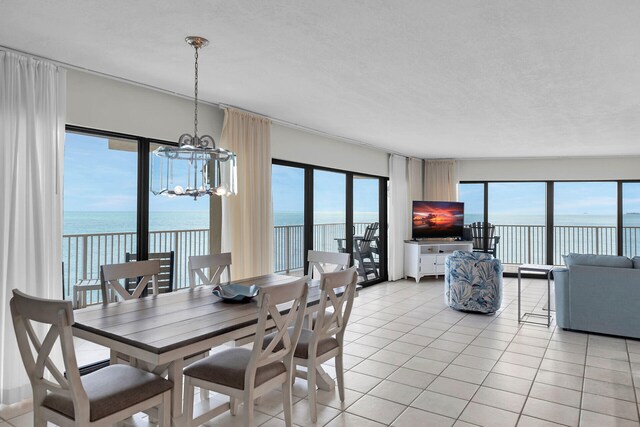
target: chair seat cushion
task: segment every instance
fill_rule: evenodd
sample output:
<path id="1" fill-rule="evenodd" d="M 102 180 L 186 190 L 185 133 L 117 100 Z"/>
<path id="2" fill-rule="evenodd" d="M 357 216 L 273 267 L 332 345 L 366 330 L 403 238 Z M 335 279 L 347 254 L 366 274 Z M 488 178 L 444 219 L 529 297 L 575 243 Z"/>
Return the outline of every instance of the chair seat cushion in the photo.
<path id="1" fill-rule="evenodd" d="M 300 337 L 294 353 L 294 357 L 302 359 L 309 359 L 309 344 L 314 331 L 302 328 Z M 316 356 L 320 356 L 340 346 L 338 342 L 334 337 L 329 337 L 323 339 L 318 342 Z M 274 338 L 276 334 L 272 333 L 264 337 L 263 348 L 266 348 Z M 282 349 L 282 345 L 280 342 L 274 349 L 275 351 Z M 293 328 L 289 328 L 289 333 L 293 334 Z"/>
<path id="2" fill-rule="evenodd" d="M 245 373 L 253 351 L 245 348 L 234 348 L 211 355 L 188 366 L 184 371 L 184 375 L 210 382 L 242 390 L 244 389 Z M 283 362 L 275 362 L 270 364 L 257 368 L 255 382 L 256 387 L 281 374 L 287 371 Z"/>
<path id="3" fill-rule="evenodd" d="M 172 388 L 174 383 L 154 374 L 130 366 L 129 365 L 112 365 L 81 377 L 82 384 L 87 394 L 90 404 L 90 421 L 96 421 L 158 395 Z M 43 402 L 43 406 L 60 413 L 72 419 L 75 419 L 73 403 L 70 398 L 56 393 L 51 393 L 46 396 Z"/>

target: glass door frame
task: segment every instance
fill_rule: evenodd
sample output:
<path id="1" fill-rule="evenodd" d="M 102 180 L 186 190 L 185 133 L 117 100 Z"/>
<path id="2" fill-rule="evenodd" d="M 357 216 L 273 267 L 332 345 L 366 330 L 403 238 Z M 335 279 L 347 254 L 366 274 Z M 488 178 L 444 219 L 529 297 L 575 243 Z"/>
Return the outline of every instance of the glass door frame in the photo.
<path id="1" fill-rule="evenodd" d="M 364 287 L 388 280 L 387 259 L 387 188 L 388 178 L 370 174 L 288 161 L 273 158 L 271 164 L 299 168 L 304 170 L 304 223 L 303 227 L 304 245 L 304 272 L 308 271 L 308 263 L 306 259 L 306 253 L 313 248 L 314 200 L 314 171 L 318 170 L 345 174 L 346 180 L 346 190 L 345 207 L 346 211 L 345 226 L 345 252 L 351 254 L 350 265 L 354 265 L 353 254 L 353 184 L 354 176 L 360 176 L 379 180 L 379 211 L 380 265 L 379 278 L 362 283 Z"/>

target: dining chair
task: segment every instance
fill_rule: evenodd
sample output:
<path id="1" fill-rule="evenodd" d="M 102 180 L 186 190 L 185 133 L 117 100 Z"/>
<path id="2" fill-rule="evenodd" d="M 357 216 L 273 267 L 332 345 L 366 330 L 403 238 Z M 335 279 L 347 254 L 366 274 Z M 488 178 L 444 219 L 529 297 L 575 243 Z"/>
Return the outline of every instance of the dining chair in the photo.
<path id="1" fill-rule="evenodd" d="M 143 295 L 150 281 L 152 282 L 153 295 L 158 295 L 158 275 L 160 271 L 160 260 L 148 260 L 116 264 L 102 265 L 100 273 L 103 301 L 105 305 L 118 299 L 125 300 L 137 299 Z M 126 283 L 127 279 L 136 279 L 137 283 L 132 292 L 128 291 Z M 124 280 L 124 284 L 119 281 Z"/>
<path id="2" fill-rule="evenodd" d="M 215 354 L 193 364 L 184 369 L 184 410 L 187 426 L 199 425 L 227 410 L 236 415 L 240 401 L 243 401 L 243 426 L 254 426 L 254 400 L 268 392 L 278 385 L 282 385 L 282 391 L 286 426 L 291 426 L 292 398 L 293 351 L 296 346 L 302 326 L 307 300 L 307 276 L 292 283 L 262 287 L 258 297 L 258 320 L 253 348 L 236 347 Z M 230 402 L 212 409 L 193 419 L 194 386 L 231 396 Z M 274 333 L 270 344 L 263 349 L 262 345 L 266 329 L 272 323 L 278 331 Z M 283 308 L 289 310 L 284 314 L 280 313 Z"/>
<path id="3" fill-rule="evenodd" d="M 344 270 L 344 269 L 348 268 L 350 260 L 350 254 L 346 253 L 339 253 L 308 250 L 307 260 L 309 264 L 307 276 L 312 279 L 314 278 L 314 270 L 321 274 L 327 272 Z"/>
<path id="4" fill-rule="evenodd" d="M 317 384 L 317 368 L 328 360 L 335 358 L 336 377 L 340 400 L 344 402 L 344 380 L 343 357 L 344 335 L 351 312 L 356 291 L 357 273 L 355 265 L 347 270 L 322 274 L 320 281 L 320 302 L 316 318 L 311 329 L 302 329 L 294 354 L 293 365 L 307 367 L 306 371 L 296 371 L 296 376 L 307 379 L 310 411 L 312 423 L 317 422 L 316 390 Z M 271 334 L 264 339 L 263 347 L 267 346 L 273 338 Z"/>
<path id="5" fill-rule="evenodd" d="M 229 281 L 231 277 L 231 267 L 232 261 L 231 252 L 227 253 L 215 254 L 196 256 L 190 256 L 188 261 L 189 277 L 189 283 L 191 288 L 196 287 L 198 283 L 197 279 L 199 279 L 200 284 L 213 285 L 220 284 L 221 276 L 226 269 Z M 210 277 L 207 277 L 206 270 L 209 269 Z"/>
<path id="6" fill-rule="evenodd" d="M 32 387 L 34 427 L 46 427 L 48 421 L 60 426 L 111 426 L 141 411 L 157 407 L 159 411 L 159 425 L 169 427 L 172 383 L 154 374 L 126 365 L 109 366 L 81 377 L 78 367 L 74 348 L 72 327 L 74 318 L 71 301 L 50 300 L 29 296 L 14 288 L 10 307 L 15 332 L 21 357 Z M 50 357 L 59 339 L 62 352 L 64 375 Z M 37 332 L 43 326 L 48 329 L 42 340 Z"/>

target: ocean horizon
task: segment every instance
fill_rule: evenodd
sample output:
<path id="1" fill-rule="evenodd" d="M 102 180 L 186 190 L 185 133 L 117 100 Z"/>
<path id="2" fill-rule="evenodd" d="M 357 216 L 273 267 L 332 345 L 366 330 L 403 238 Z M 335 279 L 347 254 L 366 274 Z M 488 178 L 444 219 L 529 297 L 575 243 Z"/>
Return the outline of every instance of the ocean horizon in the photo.
<path id="1" fill-rule="evenodd" d="M 134 211 L 65 211 L 64 217 L 63 235 L 126 232 L 136 232 L 136 217 Z M 209 211 L 151 211 L 149 219 L 150 230 L 155 231 L 199 229 L 209 229 Z M 554 225 L 559 226 L 616 226 L 617 219 L 616 215 L 595 215 L 584 214 L 580 215 L 554 215 Z M 489 222 L 498 225 L 545 225 L 545 215 L 517 215 L 502 214 L 489 216 Z M 282 212 L 274 212 L 274 226 L 302 225 L 304 217 L 303 212 Z M 345 212 L 317 212 L 314 224 L 344 223 Z M 366 223 L 379 221 L 377 212 L 354 212 L 354 223 Z M 640 226 L 640 213 L 628 213 L 623 216 L 623 226 Z M 465 224 L 483 220 L 481 214 L 470 213 L 465 215 Z"/>

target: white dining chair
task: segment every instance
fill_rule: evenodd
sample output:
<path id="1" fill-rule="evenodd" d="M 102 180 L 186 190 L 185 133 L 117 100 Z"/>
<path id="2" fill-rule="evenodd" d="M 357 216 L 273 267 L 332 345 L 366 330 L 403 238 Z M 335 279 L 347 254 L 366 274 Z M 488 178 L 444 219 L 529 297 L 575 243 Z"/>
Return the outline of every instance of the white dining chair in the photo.
<path id="1" fill-rule="evenodd" d="M 229 253 L 214 254 L 197 256 L 190 256 L 188 264 L 189 274 L 189 279 L 190 287 L 193 288 L 198 285 L 198 278 L 200 284 L 211 285 L 215 285 L 220 284 L 221 276 L 226 270 L 229 281 L 231 277 L 231 269 L 232 259 L 230 251 Z M 209 276 L 206 274 L 208 269 Z"/>
<path id="2" fill-rule="evenodd" d="M 151 281 L 153 295 L 158 295 L 158 276 L 161 265 L 159 260 L 148 260 L 115 264 L 102 265 L 100 270 L 103 304 L 107 304 L 115 299 L 126 300 L 136 299 L 142 296 L 150 281 Z M 126 288 L 126 283 L 127 279 L 132 279 L 136 280 L 140 278 L 132 292 Z M 119 281 L 124 280 L 124 284 Z"/>
<path id="3" fill-rule="evenodd" d="M 293 362 L 297 366 L 306 367 L 306 371 L 297 370 L 296 375 L 307 380 L 308 388 L 308 395 L 311 419 L 313 423 L 317 422 L 316 390 L 317 384 L 317 368 L 330 359 L 335 358 L 336 377 L 340 400 L 344 402 L 344 380 L 343 357 L 344 335 L 351 312 L 356 291 L 357 277 L 356 266 L 342 271 L 321 274 L 320 285 L 321 293 L 318 314 L 311 329 L 302 329 L 294 354 Z M 269 335 L 264 339 L 263 348 L 269 344 L 273 336 Z"/>
<path id="4" fill-rule="evenodd" d="M 314 275 L 314 271 L 319 274 L 344 270 L 348 268 L 350 260 L 350 254 L 346 253 L 339 253 L 308 250 L 307 260 L 309 263 L 308 271 L 307 275 L 312 279 L 318 275 Z"/>
<path id="5" fill-rule="evenodd" d="M 195 363 L 184 369 L 184 409 L 187 426 L 199 425 L 212 418 L 228 410 L 235 416 L 239 403 L 243 401 L 243 423 L 245 427 L 254 426 L 254 400 L 281 384 L 282 390 L 286 426 L 291 426 L 292 400 L 293 351 L 296 346 L 302 327 L 308 294 L 307 277 L 302 278 L 291 283 L 265 287 L 260 290 L 258 320 L 254 343 L 252 349 L 242 347 L 232 348 L 215 354 Z M 230 402 L 210 410 L 194 419 L 194 386 L 210 390 L 230 396 Z M 272 342 L 263 349 L 262 345 L 266 328 L 272 323 L 278 331 L 273 334 Z M 281 314 L 278 305 L 290 307 L 286 314 Z"/>
<path id="6" fill-rule="evenodd" d="M 46 427 L 48 422 L 61 426 L 110 426 L 124 420 L 141 411 L 158 407 L 159 413 L 159 425 L 169 427 L 172 383 L 154 374 L 126 365 L 111 365 L 81 377 L 78 367 L 74 348 L 72 327 L 74 319 L 71 301 L 58 301 L 32 297 L 14 289 L 10 305 L 14 328 L 21 356 L 32 387 L 34 427 Z M 62 351 L 64 375 L 50 357 L 59 340 Z M 48 325 L 49 329 L 42 340 L 38 335 L 34 323 Z"/>

